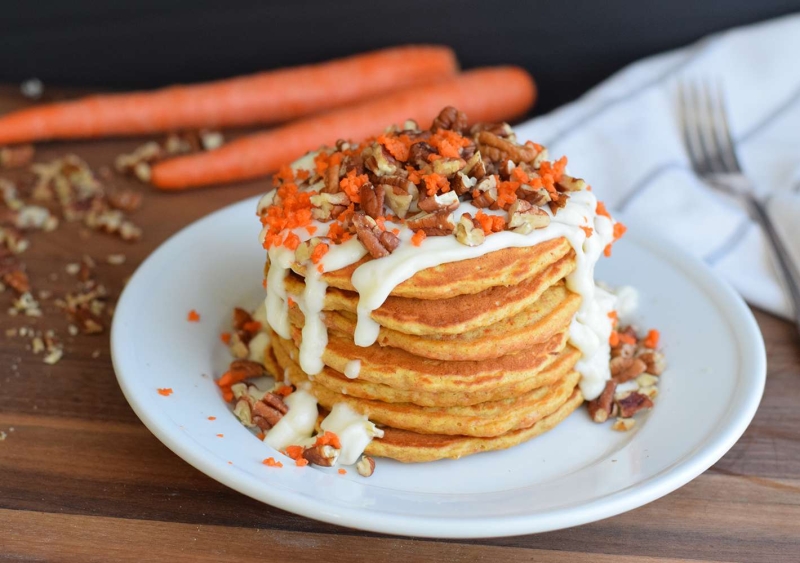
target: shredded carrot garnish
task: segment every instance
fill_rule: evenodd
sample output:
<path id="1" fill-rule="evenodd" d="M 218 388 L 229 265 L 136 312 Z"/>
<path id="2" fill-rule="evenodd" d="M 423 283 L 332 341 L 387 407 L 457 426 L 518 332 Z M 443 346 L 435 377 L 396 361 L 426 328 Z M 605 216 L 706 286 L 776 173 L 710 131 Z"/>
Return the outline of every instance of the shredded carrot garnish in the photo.
<path id="1" fill-rule="evenodd" d="M 285 241 L 284 239 L 283 245 L 290 250 L 296 250 L 300 243 L 301 242 L 298 236 L 293 232 L 289 232 L 286 236 Z"/>
<path id="2" fill-rule="evenodd" d="M 619 333 L 619 339 L 621 343 L 635 345 L 636 343 L 636 338 L 628 334 L 624 333 Z"/>
<path id="3" fill-rule="evenodd" d="M 284 397 L 285 397 L 291 394 L 294 390 L 292 386 L 288 385 L 284 385 L 274 390 L 274 394 L 275 393 Z"/>
<path id="4" fill-rule="evenodd" d="M 196 310 L 192 309 L 193 310 L 190 310 L 187 316 L 187 320 L 190 322 L 199 322 L 200 320 L 200 316 L 198 312 Z"/>
<path id="5" fill-rule="evenodd" d="M 263 441 L 265 439 L 266 435 L 264 432 L 259 432 L 256 436 L 259 440 Z"/>
<path id="6" fill-rule="evenodd" d="M 611 216 L 607 210 L 604 203 L 601 201 L 597 201 L 596 210 L 596 214 L 599 215 L 604 216 L 610 219 L 612 217 Z"/>
<path id="7" fill-rule="evenodd" d="M 519 188 L 521 184 L 515 181 L 505 181 L 499 183 L 497 187 L 498 194 L 497 205 L 504 209 L 506 209 L 517 200 L 516 192 Z"/>
<path id="8" fill-rule="evenodd" d="M 370 180 L 368 178 L 366 174 L 357 175 L 355 169 L 351 169 L 344 178 L 341 179 L 340 186 L 349 198 L 351 202 L 360 203 L 360 188 Z"/>
<path id="9" fill-rule="evenodd" d="M 173 394 L 173 390 L 170 388 L 161 388 L 157 389 L 158 394 L 164 396 L 169 396 Z"/>
<path id="10" fill-rule="evenodd" d="M 427 142 L 436 149 L 441 157 L 456 158 L 460 158 L 460 149 L 469 145 L 471 141 L 454 131 L 450 130 L 441 129 L 431 136 Z"/>
<path id="11" fill-rule="evenodd" d="M 418 231 L 417 230 L 413 236 L 412 235 L 411 241 L 414 246 L 419 246 L 423 243 L 422 242 L 426 237 L 425 231 L 419 230 Z"/>
<path id="12" fill-rule="evenodd" d="M 504 230 L 505 226 L 505 219 L 499 215 L 490 215 L 485 213 L 480 209 L 476 214 L 475 218 L 486 235 Z"/>
<path id="13" fill-rule="evenodd" d="M 309 235 L 314 235 L 314 234 L 317 230 L 317 226 L 313 225 L 308 225 L 310 226 L 306 226 L 305 228 Z"/>
<path id="14" fill-rule="evenodd" d="M 591 237 L 593 233 L 593 229 L 590 227 L 586 226 L 582 226 L 580 227 L 586 234 L 586 238 Z"/>
<path id="15" fill-rule="evenodd" d="M 304 450 L 303 446 L 295 445 L 287 446 L 285 451 L 286 455 L 292 459 L 296 460 L 302 457 L 302 454 Z"/>
<path id="16" fill-rule="evenodd" d="M 263 464 L 267 466 L 272 467 L 282 468 L 284 466 L 283 465 L 280 461 L 276 461 L 273 457 L 268 457 L 262 461 Z"/>
<path id="17" fill-rule="evenodd" d="M 247 322 L 242 325 L 243 330 L 249 333 L 254 333 L 259 331 L 262 327 L 262 322 L 252 320 Z"/>
<path id="18" fill-rule="evenodd" d="M 657 348 L 660 339 L 660 335 L 659 331 L 655 329 L 649 330 L 647 335 L 643 341 L 645 347 L 654 349 Z"/>
<path id="19" fill-rule="evenodd" d="M 603 252 L 604 256 L 609 257 L 612 255 L 612 244 L 609 244 L 605 247 Z"/>
<path id="20" fill-rule="evenodd" d="M 389 153 L 397 160 L 403 162 L 407 161 L 409 157 L 409 151 L 412 143 L 408 135 L 391 136 L 383 134 L 377 138 L 377 142 L 384 146 Z"/>
<path id="21" fill-rule="evenodd" d="M 620 341 L 619 337 L 619 333 L 616 331 L 612 331 L 610 336 L 609 339 L 609 344 L 613 347 L 614 347 L 618 346 Z"/>
<path id="22" fill-rule="evenodd" d="M 265 277 L 262 281 L 262 286 L 266 291 L 267 287 L 267 280 Z"/>
<path id="23" fill-rule="evenodd" d="M 400 231 L 400 229 L 398 228 L 394 228 L 392 231 L 393 234 L 395 235 L 399 235 Z"/>
<path id="24" fill-rule="evenodd" d="M 223 343 L 227 345 L 231 344 L 230 343 L 231 338 L 231 334 L 227 332 L 224 332 L 220 334 L 220 338 Z"/>
<path id="25" fill-rule="evenodd" d="M 615 241 L 619 239 L 624 235 L 628 228 L 623 224 L 619 222 L 616 222 L 613 227 L 613 235 Z"/>
<path id="26" fill-rule="evenodd" d="M 313 264 L 318 264 L 323 257 L 329 250 L 329 246 L 324 243 L 318 243 L 314 248 L 311 254 L 311 260 Z"/>
<path id="27" fill-rule="evenodd" d="M 217 435 L 216 433 L 216 437 L 221 438 L 225 437 L 224 436 L 222 433 L 218 433 Z"/>
<path id="28" fill-rule="evenodd" d="M 231 402 L 234 398 L 233 392 L 228 388 L 226 388 L 222 390 L 223 394 L 223 398 L 225 402 Z"/>
<path id="29" fill-rule="evenodd" d="M 296 174 L 296 178 L 302 181 L 308 179 L 310 175 L 310 171 L 303 169 L 299 169 Z"/>
<path id="30" fill-rule="evenodd" d="M 443 193 L 449 192 L 450 188 L 448 180 L 443 175 L 432 173 L 422 176 L 425 186 L 426 191 L 428 196 L 434 196 L 440 191 Z"/>
<path id="31" fill-rule="evenodd" d="M 289 307 L 290 307 L 294 306 L 296 302 L 295 301 L 290 295 L 287 299 L 287 303 Z"/>
<path id="32" fill-rule="evenodd" d="M 613 310 L 608 313 L 608 317 L 610 318 L 612 322 L 612 326 L 616 326 L 618 322 L 618 316 L 617 311 Z"/>
<path id="33" fill-rule="evenodd" d="M 338 472 L 340 475 L 344 475 L 348 472 L 345 469 L 341 468 L 338 471 Z"/>
<path id="34" fill-rule="evenodd" d="M 381 231 L 385 231 L 386 230 L 385 223 L 385 218 L 382 216 L 378 216 L 375 220 L 378 227 Z"/>
<path id="35" fill-rule="evenodd" d="M 304 467 L 308 465 L 310 463 L 304 458 L 300 457 L 295 459 L 295 465 L 299 467 Z"/>
<path id="36" fill-rule="evenodd" d="M 416 185 L 420 184 L 422 177 L 421 172 L 412 166 L 408 165 L 407 164 L 406 169 L 408 173 L 408 177 L 409 181 L 410 181 Z"/>
<path id="37" fill-rule="evenodd" d="M 317 270 L 320 274 L 324 273 L 324 268 L 322 264 L 318 264 L 316 268 Z"/>
<path id="38" fill-rule="evenodd" d="M 216 416 L 210 416 L 206 418 L 210 421 L 212 421 L 216 420 Z"/>
<path id="39" fill-rule="evenodd" d="M 330 445 L 337 449 L 341 449 L 341 444 L 338 436 L 334 432 L 325 431 L 323 434 L 317 437 L 315 442 L 315 446 Z"/>
<path id="40" fill-rule="evenodd" d="M 292 169 L 289 165 L 282 165 L 279 169 L 277 173 L 273 177 L 273 184 L 277 186 L 281 183 L 292 182 L 294 179 L 294 173 Z"/>

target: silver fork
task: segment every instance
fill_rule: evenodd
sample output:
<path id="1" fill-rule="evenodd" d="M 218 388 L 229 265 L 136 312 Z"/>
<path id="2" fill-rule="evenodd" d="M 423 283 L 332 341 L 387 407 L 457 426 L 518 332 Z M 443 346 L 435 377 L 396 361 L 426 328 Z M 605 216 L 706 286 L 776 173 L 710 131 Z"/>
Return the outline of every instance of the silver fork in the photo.
<path id="1" fill-rule="evenodd" d="M 738 198 L 745 203 L 753 219 L 757 221 L 773 247 L 779 267 L 786 283 L 794 309 L 795 324 L 800 332 L 800 273 L 793 267 L 791 257 L 777 232 L 766 210 L 764 203 L 756 194 L 752 184 L 745 175 L 738 160 L 730 131 L 725 103 L 720 88 L 713 88 L 707 84 L 692 84 L 680 83 L 679 88 L 680 119 L 684 141 L 694 172 L 712 187 Z"/>

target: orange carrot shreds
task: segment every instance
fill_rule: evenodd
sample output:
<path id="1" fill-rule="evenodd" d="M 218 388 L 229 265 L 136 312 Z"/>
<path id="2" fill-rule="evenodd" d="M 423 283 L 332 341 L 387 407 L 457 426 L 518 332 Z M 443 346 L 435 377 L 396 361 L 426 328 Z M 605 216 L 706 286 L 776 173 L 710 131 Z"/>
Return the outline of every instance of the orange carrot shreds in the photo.
<path id="1" fill-rule="evenodd" d="M 313 225 L 308 225 L 310 226 L 306 226 L 305 228 L 308 233 L 308 234 L 313 236 L 317 230 L 317 226 Z"/>
<path id="2" fill-rule="evenodd" d="M 310 463 L 304 458 L 300 457 L 300 458 L 295 459 L 295 465 L 298 467 L 304 467 L 308 465 Z"/>
<path id="3" fill-rule="evenodd" d="M 598 201 L 596 207 L 596 214 L 599 215 L 604 216 L 610 219 L 612 217 L 611 216 L 607 210 L 606 207 L 604 203 L 600 201 Z"/>
<path id="4" fill-rule="evenodd" d="M 616 310 L 613 310 L 608 313 L 608 317 L 611 319 L 612 323 L 612 327 L 617 325 L 618 323 L 618 314 Z"/>
<path id="5" fill-rule="evenodd" d="M 317 265 L 329 250 L 329 246 L 324 243 L 318 243 L 314 248 L 311 254 L 311 262 Z"/>
<path id="6" fill-rule="evenodd" d="M 349 232 L 345 230 L 341 224 L 337 222 L 330 223 L 328 234 L 327 236 L 336 244 L 342 243 L 348 240 L 352 236 Z"/>
<path id="7" fill-rule="evenodd" d="M 504 230 L 505 226 L 505 219 L 499 215 L 490 215 L 485 213 L 481 210 L 478 210 L 475 217 L 482 229 L 486 235 Z"/>
<path id="8" fill-rule="evenodd" d="M 615 347 L 619 345 L 620 341 L 619 334 L 617 331 L 613 330 L 612 331 L 609 338 L 609 343 L 611 347 Z"/>
<path id="9" fill-rule="evenodd" d="M 224 434 L 220 433 L 216 434 L 216 437 L 221 438 L 225 437 L 224 436 Z"/>
<path id="10" fill-rule="evenodd" d="M 206 418 L 210 421 L 212 421 L 216 420 L 216 416 L 210 416 Z"/>
<path id="11" fill-rule="evenodd" d="M 284 397 L 285 397 L 289 395 L 294 391 L 293 387 L 289 385 L 283 385 L 275 390 L 273 392 Z"/>
<path id="12" fill-rule="evenodd" d="M 526 147 L 527 146 L 532 147 L 539 152 L 541 152 L 542 151 L 544 147 L 543 146 L 530 140 L 525 142 Z"/>
<path id="13" fill-rule="evenodd" d="M 261 330 L 262 326 L 261 322 L 252 320 L 247 322 L 242 325 L 242 329 L 246 332 L 251 333 L 255 333 Z"/>
<path id="14" fill-rule="evenodd" d="M 296 178 L 302 181 L 306 180 L 310 177 L 310 172 L 307 170 L 303 169 L 299 169 L 296 174 Z"/>
<path id="15" fill-rule="evenodd" d="M 498 192 L 497 205 L 504 209 L 506 209 L 518 199 L 516 193 L 521 184 L 516 181 L 503 181 L 498 184 L 497 189 Z"/>
<path id="16" fill-rule="evenodd" d="M 287 299 L 288 306 L 290 307 L 294 306 L 296 302 L 295 301 L 290 295 Z"/>
<path id="17" fill-rule="evenodd" d="M 232 390 L 229 388 L 226 388 L 222 389 L 224 401 L 229 403 L 233 401 L 234 397 Z"/>
<path id="18" fill-rule="evenodd" d="M 284 243 L 285 230 L 309 226 L 312 221 L 312 207 L 310 199 L 314 192 L 300 191 L 292 181 L 279 186 L 275 196 L 276 203 L 268 207 L 261 217 L 261 222 L 267 228 L 263 247 L 267 249 Z"/>
<path id="19" fill-rule="evenodd" d="M 227 332 L 224 332 L 220 334 L 220 338 L 223 343 L 227 345 L 231 344 L 230 343 L 231 337 L 231 333 Z"/>
<path id="20" fill-rule="evenodd" d="M 290 250 L 296 250 L 300 243 L 301 242 L 298 236 L 293 232 L 289 232 L 284 240 L 283 245 Z"/>
<path id="21" fill-rule="evenodd" d="M 410 138 L 405 134 L 397 136 L 384 134 L 377 137 L 377 142 L 383 146 L 394 158 L 401 162 L 406 162 L 409 157 L 409 152 L 412 142 Z"/>
<path id="22" fill-rule="evenodd" d="M 159 395 L 165 396 L 169 396 L 173 394 L 173 390 L 170 388 L 158 388 L 157 391 Z"/>
<path id="23" fill-rule="evenodd" d="M 320 274 L 324 273 L 324 268 L 322 264 L 318 264 L 316 268 L 317 270 Z"/>
<path id="24" fill-rule="evenodd" d="M 593 229 L 590 227 L 586 226 L 582 226 L 580 227 L 585 233 L 587 238 L 592 236 L 593 234 Z"/>
<path id="25" fill-rule="evenodd" d="M 413 236 L 412 235 L 411 241 L 414 246 L 419 246 L 423 243 L 422 242 L 426 237 L 426 236 L 425 232 L 421 230 L 417 230 Z"/>
<path id="26" fill-rule="evenodd" d="M 506 223 L 505 218 L 499 215 L 492 215 L 492 232 L 500 232 L 504 230 Z"/>
<path id="27" fill-rule="evenodd" d="M 427 141 L 430 145 L 436 148 L 441 157 L 456 158 L 460 158 L 460 149 L 469 145 L 472 142 L 455 131 L 450 130 L 440 129 Z"/>
<path id="28" fill-rule="evenodd" d="M 433 162 L 440 159 L 444 158 L 443 156 L 437 153 L 432 153 L 427 156 L 428 163 L 429 162 Z"/>
<path id="29" fill-rule="evenodd" d="M 426 191 L 428 196 L 435 196 L 439 191 L 446 192 L 450 190 L 449 181 L 443 176 L 436 173 L 432 173 L 421 176 L 424 182 Z"/>
<path id="30" fill-rule="evenodd" d="M 381 231 L 386 231 L 385 222 L 386 219 L 382 216 L 378 216 L 375 220 L 378 227 Z"/>
<path id="31" fill-rule="evenodd" d="M 266 435 L 264 432 L 259 432 L 256 436 L 259 440 L 263 441 L 265 439 Z"/>
<path id="32" fill-rule="evenodd" d="M 393 234 L 395 235 L 399 235 L 400 231 L 400 229 L 398 228 L 394 228 L 392 231 Z"/>
<path id="33" fill-rule="evenodd" d="M 341 449 L 341 444 L 338 436 L 334 432 L 326 431 L 322 434 L 317 437 L 314 445 L 317 446 L 329 445 L 337 449 Z"/>
<path id="34" fill-rule="evenodd" d="M 407 164 L 406 169 L 408 173 L 408 177 L 409 181 L 410 181 L 416 185 L 419 185 L 422 179 L 422 173 L 414 167 Z"/>
<path id="35" fill-rule="evenodd" d="M 294 181 L 294 173 L 291 167 L 285 164 L 281 166 L 277 172 L 273 176 L 273 185 L 277 186 L 282 183 Z"/>
<path id="36" fill-rule="evenodd" d="M 634 345 L 636 344 L 636 338 L 628 334 L 624 333 L 619 333 L 619 341 L 625 344 L 629 344 Z"/>
<path id="37" fill-rule="evenodd" d="M 187 316 L 187 320 L 190 322 L 199 322 L 200 320 L 200 316 L 198 312 L 196 310 L 192 309 L 193 310 L 190 310 Z"/>
<path id="38" fill-rule="evenodd" d="M 314 161 L 317 174 L 322 175 L 331 166 L 339 166 L 344 155 L 338 152 L 331 154 L 323 151 L 315 156 Z"/>
<path id="39" fill-rule="evenodd" d="M 267 287 L 267 280 L 265 277 L 262 281 L 262 286 L 266 291 Z"/>
<path id="40" fill-rule="evenodd" d="M 604 249 L 603 253 L 605 257 L 610 257 L 612 254 L 612 245 L 610 244 L 608 244 Z"/>
<path id="41" fill-rule="evenodd" d="M 357 175 L 355 169 L 351 169 L 344 178 L 340 179 L 340 186 L 342 189 L 348 196 L 351 202 L 360 203 L 360 188 L 369 181 L 368 176 L 365 174 Z"/>
<path id="42" fill-rule="evenodd" d="M 283 465 L 280 461 L 276 461 L 273 457 L 268 457 L 262 461 L 263 464 L 269 467 L 283 468 Z"/>
<path id="43" fill-rule="evenodd" d="M 338 471 L 338 472 L 340 475 L 344 475 L 347 474 L 347 470 L 340 468 Z"/>
<path id="44" fill-rule="evenodd" d="M 304 450 L 303 446 L 295 445 L 291 445 L 286 447 L 285 454 L 289 457 L 294 460 L 301 458 Z"/>
<path id="45" fill-rule="evenodd" d="M 520 167 L 517 167 L 512 170 L 511 177 L 512 180 L 521 184 L 528 184 L 531 180 L 527 173 Z"/>
<path id="46" fill-rule="evenodd" d="M 622 237 L 625 233 L 627 231 L 627 227 L 623 224 L 619 222 L 616 222 L 613 227 L 613 235 L 615 241 Z"/>
<path id="47" fill-rule="evenodd" d="M 652 329 L 648 331 L 647 335 L 643 341 L 645 347 L 654 349 L 658 347 L 659 339 L 660 341 L 660 335 L 659 331 L 655 329 Z"/>

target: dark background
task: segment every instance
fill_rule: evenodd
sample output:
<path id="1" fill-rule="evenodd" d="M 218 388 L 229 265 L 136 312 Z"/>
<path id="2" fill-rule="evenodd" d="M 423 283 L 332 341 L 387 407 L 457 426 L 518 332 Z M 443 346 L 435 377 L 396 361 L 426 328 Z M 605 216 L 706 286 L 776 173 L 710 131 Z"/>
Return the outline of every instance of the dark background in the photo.
<path id="1" fill-rule="evenodd" d="M 146 87 L 212 79 L 276 67 L 323 60 L 383 46 L 416 42 L 443 43 L 455 48 L 463 67 L 509 63 L 522 65 L 531 71 L 539 84 L 540 96 L 535 113 L 546 111 L 577 96 L 624 65 L 641 57 L 690 43 L 711 32 L 800 10 L 800 0 L 746 0 L 708 1 L 676 0 L 664 2 L 552 0 L 535 2 L 426 0 L 381 1 L 377 0 L 297 0 L 292 2 L 144 0 L 124 3 L 95 0 L 1 0 L 0 5 L 0 82 L 16 82 L 35 76 L 50 84 L 118 88 Z"/>

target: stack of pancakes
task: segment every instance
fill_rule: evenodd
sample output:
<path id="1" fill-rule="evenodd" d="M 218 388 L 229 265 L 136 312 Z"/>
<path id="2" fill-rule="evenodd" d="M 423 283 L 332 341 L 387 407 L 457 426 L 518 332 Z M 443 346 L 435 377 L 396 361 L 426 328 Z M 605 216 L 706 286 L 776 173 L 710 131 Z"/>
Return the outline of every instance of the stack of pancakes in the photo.
<path id="1" fill-rule="evenodd" d="M 352 273 L 363 261 L 321 277 L 328 284 L 323 319 L 328 328 L 328 343 L 323 356 L 324 370 L 311 376 L 301 370 L 298 360 L 304 317 L 297 305 L 290 306 L 291 340 L 285 340 L 272 332 L 272 350 L 265 363 L 296 385 L 308 382 L 322 409 L 328 412 L 335 404 L 343 401 L 385 430 L 383 438 L 373 440 L 365 453 L 415 463 L 511 447 L 553 428 L 583 402 L 575 365 L 582 355 L 568 344 L 568 328 L 582 298 L 566 289 L 564 278 L 575 269 L 575 253 L 565 238 L 559 238 L 530 247 L 502 249 L 470 260 L 448 263 L 421 271 L 395 288 L 385 303 L 371 314 L 381 327 L 377 343 L 365 348 L 353 344 L 358 296 L 351 282 Z M 298 266 L 285 280 L 288 295 L 302 295 L 304 287 L 303 267 Z M 355 379 L 344 375 L 349 362 L 361 362 Z"/>

